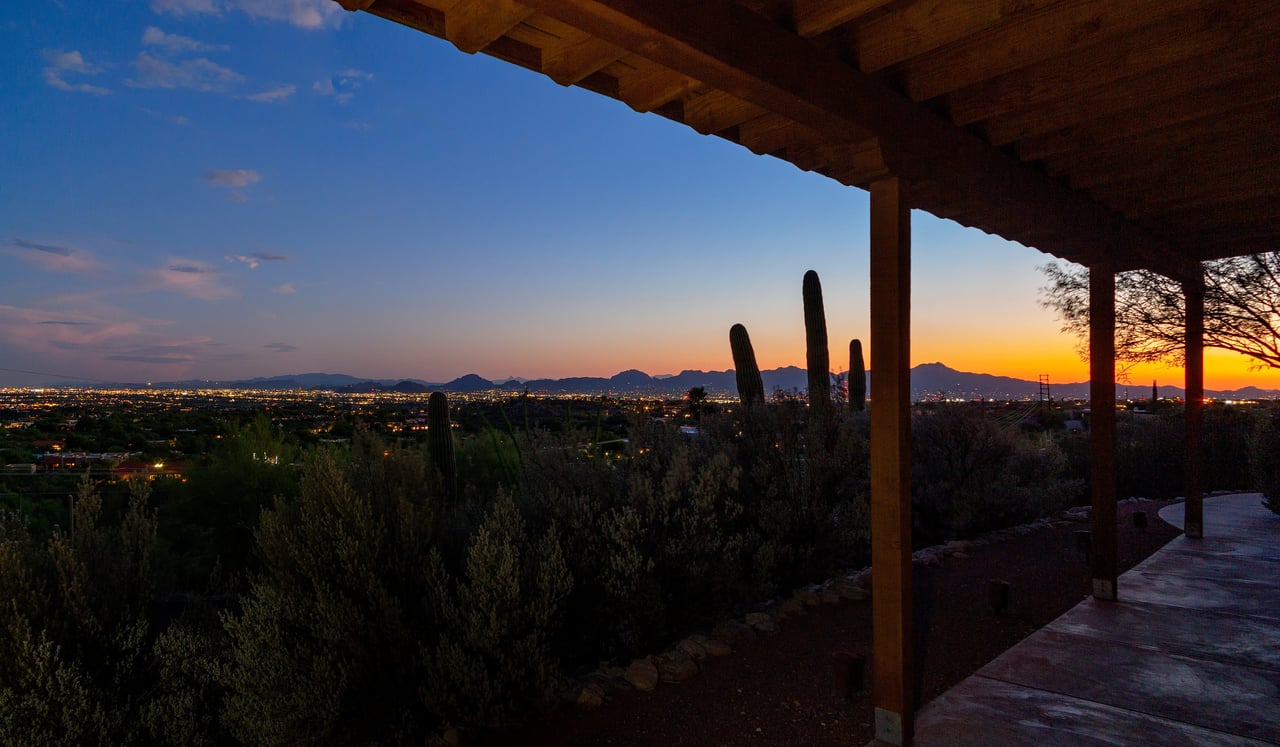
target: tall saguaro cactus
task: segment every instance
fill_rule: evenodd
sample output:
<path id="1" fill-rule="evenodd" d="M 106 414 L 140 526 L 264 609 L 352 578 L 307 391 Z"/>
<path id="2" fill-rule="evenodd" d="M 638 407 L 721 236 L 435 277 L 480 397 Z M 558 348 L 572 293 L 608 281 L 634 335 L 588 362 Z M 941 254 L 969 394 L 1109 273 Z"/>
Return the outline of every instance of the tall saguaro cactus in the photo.
<path id="1" fill-rule="evenodd" d="M 850 411 L 859 412 L 865 410 L 866 402 L 866 372 L 861 340 L 854 338 L 850 343 L 849 393 L 848 404 Z"/>
<path id="2" fill-rule="evenodd" d="M 456 503 L 458 490 L 457 485 L 456 464 L 448 400 L 446 394 L 437 391 L 430 394 L 427 407 L 428 425 L 428 442 L 431 458 L 443 477 L 448 497 L 451 503 Z"/>
<path id="3" fill-rule="evenodd" d="M 745 407 L 764 402 L 764 389 L 761 375 L 747 330 L 742 324 L 734 324 L 729 330 L 729 337 L 735 369 L 735 376 L 740 401 Z"/>
<path id="4" fill-rule="evenodd" d="M 816 415 L 826 414 L 830 410 L 831 398 L 831 380 L 827 333 L 821 286 L 817 273 L 810 269 L 804 275 L 802 288 L 806 337 L 806 354 L 808 374 L 808 394 L 811 411 Z"/>

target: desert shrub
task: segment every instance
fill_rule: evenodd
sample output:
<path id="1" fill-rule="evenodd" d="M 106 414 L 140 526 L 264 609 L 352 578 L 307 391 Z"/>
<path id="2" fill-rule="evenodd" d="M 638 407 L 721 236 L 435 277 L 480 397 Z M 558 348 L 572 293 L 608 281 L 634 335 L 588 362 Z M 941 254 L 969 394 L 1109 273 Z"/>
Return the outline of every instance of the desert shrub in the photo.
<path id="1" fill-rule="evenodd" d="M 218 678 L 229 690 L 222 720 L 234 737 L 250 744 L 418 742 L 446 725 L 485 722 L 501 719 L 546 685 L 555 667 L 545 644 L 555 634 L 560 601 L 568 581 L 554 530 L 531 541 L 512 500 L 499 499 L 474 531 L 465 518 L 477 509 L 436 510 L 445 503 L 439 482 L 431 480 L 421 453 L 381 447 L 375 440 L 357 439 L 348 455 L 324 451 L 308 459 L 297 501 L 281 500 L 263 514 L 257 534 L 264 570 L 243 599 L 241 613 L 223 615 L 231 653 Z"/>
<path id="2" fill-rule="evenodd" d="M 1260 418 L 1252 435 L 1250 452 L 1254 479 L 1254 487 L 1264 495 L 1264 505 L 1280 515 L 1280 409 L 1273 407 Z"/>
<path id="3" fill-rule="evenodd" d="M 1081 479 L 1066 474 L 1067 458 L 1050 437 L 1026 435 L 964 407 L 944 407 L 912 419 L 913 544 L 918 547 L 1025 522 L 1071 504 L 1083 487 Z"/>
<path id="4" fill-rule="evenodd" d="M 231 642 L 231 658 L 220 678 L 230 691 L 222 718 L 232 734 L 245 743 L 260 744 L 379 741 L 388 737 L 405 738 L 425 724 L 415 696 L 421 677 L 417 651 L 436 634 L 417 597 L 428 584 L 427 568 L 440 561 L 432 556 L 435 523 L 430 496 L 416 495 L 407 483 L 388 491 L 388 472 L 415 474 L 418 465 L 399 465 L 413 457 L 396 451 L 387 460 L 398 463 L 388 470 L 369 451 L 347 463 L 333 451 L 320 452 L 307 461 L 297 501 L 280 500 L 263 514 L 256 534 L 265 569 L 243 600 L 241 615 L 226 615 L 225 626 Z"/>
<path id="5" fill-rule="evenodd" d="M 1181 413 L 1163 413 L 1136 417 L 1122 415 L 1118 420 L 1116 428 L 1117 442 L 1117 496 L 1123 498 L 1132 496 L 1159 499 L 1167 499 L 1184 493 L 1184 447 L 1185 419 Z"/>
<path id="6" fill-rule="evenodd" d="M 101 499 L 86 476 L 82 482 L 74 511 L 74 532 L 57 533 L 42 546 L 33 543 L 16 516 L 3 517 L 0 535 L 0 743 L 17 745 L 68 744 L 136 744 L 147 742 L 139 716 L 151 687 L 148 607 L 153 600 L 154 560 L 156 525 L 145 483 L 133 482 L 130 504 L 119 524 L 103 524 Z"/>
<path id="7" fill-rule="evenodd" d="M 566 560 L 575 583 L 567 603 L 567 624 L 556 651 L 569 666 L 592 664 L 602 658 L 626 659 L 663 644 L 668 636 L 685 632 L 729 607 L 742 566 L 741 507 L 738 503 L 738 472 L 728 454 L 720 453 L 706 437 L 682 435 L 660 424 L 641 423 L 632 430 L 629 454 L 620 458 L 583 449 L 538 446 L 528 458 L 519 499 L 539 532 L 554 524 L 561 529 Z"/>
<path id="8" fill-rule="evenodd" d="M 179 619 L 157 637 L 152 648 L 153 664 L 156 680 L 152 694 L 142 709 L 141 716 L 152 744 L 199 747 L 228 743 L 229 737 L 221 725 L 220 712 L 227 691 L 218 678 L 227 665 L 228 640 L 215 611 L 206 600 L 200 600 Z"/>
<path id="9" fill-rule="evenodd" d="M 537 449 L 529 457 L 520 495 L 529 515 L 560 526 L 574 583 L 561 657 L 571 666 L 592 664 L 601 659 L 624 659 L 660 648 L 675 638 L 802 583 L 823 579 L 834 567 L 851 565 L 866 558 L 866 417 L 834 419 L 820 449 L 808 444 L 803 405 L 783 403 L 772 408 L 726 414 L 704 414 L 697 433 L 688 435 L 664 424 L 646 421 L 633 424 L 628 453 L 617 459 L 573 449 Z"/>
<path id="10" fill-rule="evenodd" d="M 430 589 L 427 599 L 432 616 L 441 624 L 438 641 L 422 647 L 424 670 L 420 691 L 425 707 L 445 723 L 494 724 L 524 710 L 531 698 L 551 690 L 559 669 L 550 649 L 561 615 L 561 602 L 573 587 L 554 527 L 535 542 L 529 537 L 514 501 L 504 496 L 496 502 L 468 547 L 464 571 L 451 578 L 441 563 L 432 563 Z"/>
<path id="11" fill-rule="evenodd" d="M 1237 407 L 1211 405 L 1204 408 L 1203 442 L 1203 488 L 1207 490 L 1224 489 L 1241 489 L 1253 483 L 1253 472 L 1251 439 L 1260 421 L 1257 413 Z"/>

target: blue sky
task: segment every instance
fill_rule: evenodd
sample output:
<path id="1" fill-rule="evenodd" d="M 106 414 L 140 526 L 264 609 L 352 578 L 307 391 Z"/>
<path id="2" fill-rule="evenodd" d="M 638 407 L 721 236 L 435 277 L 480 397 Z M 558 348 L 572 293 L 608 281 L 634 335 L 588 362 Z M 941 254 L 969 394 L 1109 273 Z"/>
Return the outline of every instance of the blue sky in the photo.
<path id="1" fill-rule="evenodd" d="M 867 195 L 589 92 L 559 86 L 546 78 L 368 15 L 347 13 L 330 0 L 47 0 L 5 4 L 0 16 L 0 362 L 0 386 L 49 382 L 44 372 L 102 380 L 222 379 L 316 371 L 443 381 L 471 372 L 492 378 L 612 374 L 631 367 L 657 373 L 732 367 L 726 332 L 735 321 L 748 325 L 762 367 L 804 363 L 800 276 L 815 268 L 824 282 L 834 365 L 840 368 L 849 337 L 867 337 Z M 1036 300 L 1044 254 L 916 213 L 913 359 L 1033 379 L 1084 380 L 1088 370 Z M 1271 375 L 1213 376 L 1209 385 L 1280 385 Z M 1165 369 L 1159 376 L 1173 384 L 1182 373 Z"/>

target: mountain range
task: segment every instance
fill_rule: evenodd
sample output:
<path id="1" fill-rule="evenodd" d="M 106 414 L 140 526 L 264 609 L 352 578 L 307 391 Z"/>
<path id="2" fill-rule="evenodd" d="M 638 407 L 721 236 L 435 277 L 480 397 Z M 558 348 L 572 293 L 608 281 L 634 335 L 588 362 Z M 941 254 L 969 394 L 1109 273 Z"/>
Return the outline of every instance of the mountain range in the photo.
<path id="1" fill-rule="evenodd" d="M 711 396 L 736 396 L 736 382 L 733 370 L 717 371 L 686 370 L 674 375 L 653 376 L 633 368 L 611 377 L 576 377 L 557 379 L 511 379 L 494 382 L 472 373 L 447 382 L 430 382 L 419 379 L 364 379 L 343 374 L 310 373 L 219 382 L 192 380 L 154 385 L 167 388 L 203 387 L 318 390 L 345 393 L 391 391 L 409 394 L 442 391 L 453 393 L 471 393 L 497 390 L 515 393 L 550 394 L 673 396 L 685 394 L 693 387 L 703 387 Z M 1040 395 L 1040 382 L 988 374 L 957 371 L 941 363 L 925 363 L 911 368 L 912 399 L 944 398 L 1012 400 L 1033 399 Z M 804 368 L 789 366 L 760 372 L 766 391 L 803 392 L 807 389 L 807 374 Z M 1280 391 L 1245 387 L 1241 389 L 1206 391 L 1206 396 L 1218 399 L 1248 399 L 1280 397 Z M 1089 382 L 1051 383 L 1048 394 L 1055 399 L 1088 399 Z M 1117 398 L 1147 399 L 1151 393 L 1150 385 L 1116 383 Z M 1160 398 L 1177 398 L 1183 396 L 1183 388 L 1165 385 L 1157 388 Z"/>

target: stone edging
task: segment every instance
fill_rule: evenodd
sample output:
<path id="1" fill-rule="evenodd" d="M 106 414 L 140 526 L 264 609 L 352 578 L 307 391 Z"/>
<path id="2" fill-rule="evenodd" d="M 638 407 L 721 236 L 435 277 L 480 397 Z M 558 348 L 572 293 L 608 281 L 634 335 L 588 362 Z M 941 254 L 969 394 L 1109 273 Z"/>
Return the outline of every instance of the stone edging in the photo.
<path id="1" fill-rule="evenodd" d="M 734 647 L 758 638 L 777 634 L 780 621 L 808 613 L 806 608 L 844 601 L 863 601 L 871 595 L 868 589 L 871 570 L 869 566 L 858 570 L 839 574 L 831 579 L 797 589 L 789 596 L 776 598 L 765 603 L 756 611 L 720 622 L 707 634 L 693 634 L 679 641 L 667 651 L 633 660 L 628 666 L 603 666 L 587 674 L 565 679 L 560 689 L 560 699 L 586 707 L 595 707 L 604 703 L 610 692 L 620 690 L 654 691 L 660 683 L 680 683 L 701 672 L 702 661 L 731 654 Z M 993 531 L 970 540 L 954 540 L 912 552 L 912 565 L 937 567 L 945 556 L 963 560 L 973 549 L 1001 542 L 1048 527 L 1060 527 L 1089 520 L 1090 506 L 1078 506 L 1025 524 Z M 1121 506 L 1148 500 L 1140 497 L 1132 497 L 1116 502 Z"/>

